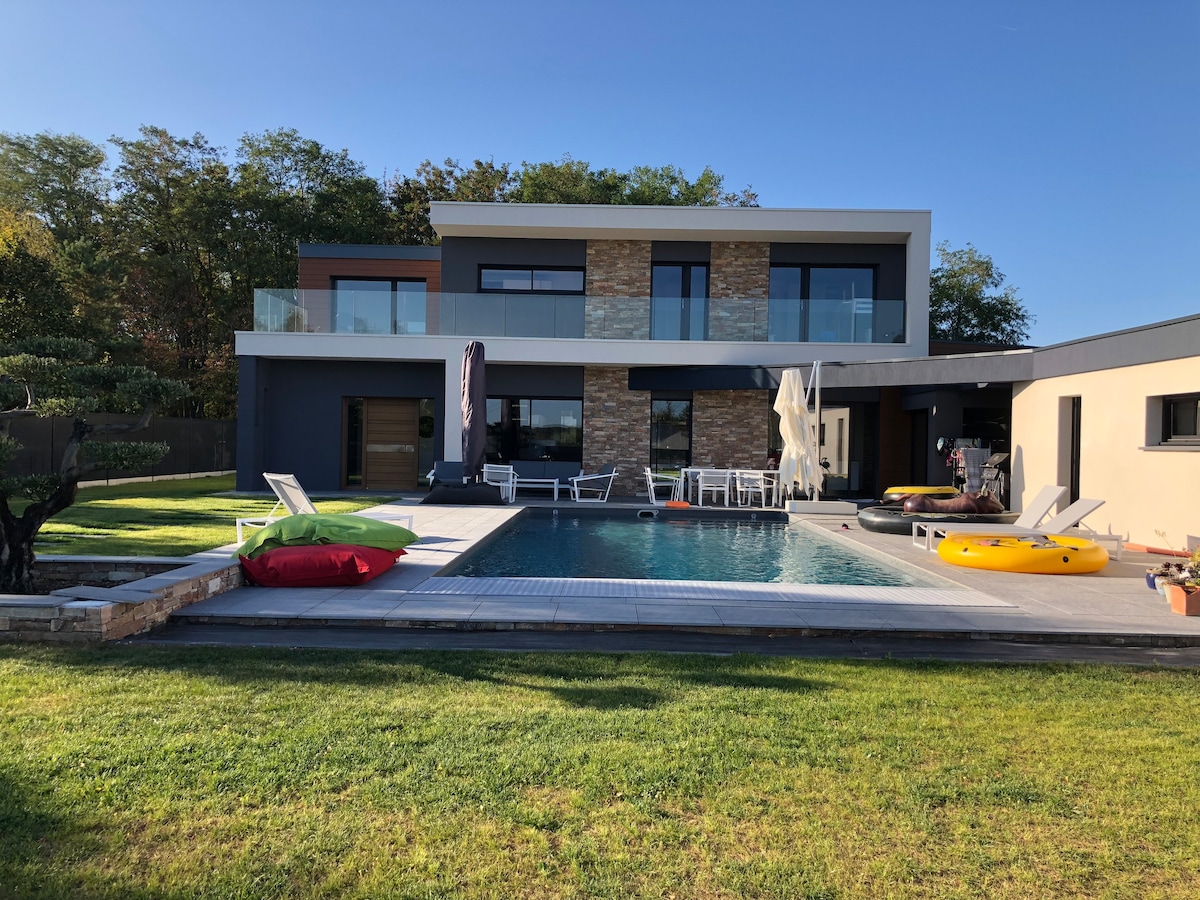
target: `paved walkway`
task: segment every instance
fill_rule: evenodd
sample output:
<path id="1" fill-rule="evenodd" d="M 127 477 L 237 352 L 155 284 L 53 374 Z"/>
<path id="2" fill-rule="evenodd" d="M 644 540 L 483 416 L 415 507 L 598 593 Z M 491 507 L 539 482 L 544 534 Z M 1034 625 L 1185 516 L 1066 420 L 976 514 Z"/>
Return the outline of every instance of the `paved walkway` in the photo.
<path id="1" fill-rule="evenodd" d="M 289 629 L 441 629 L 487 631 L 665 633 L 668 646 L 688 634 L 748 638 L 924 639 L 1159 647 L 1200 647 L 1200 619 L 1172 615 L 1163 597 L 1145 588 L 1143 571 L 1154 558 L 1133 552 L 1093 576 L 1038 576 L 980 571 L 950 566 L 902 536 L 862 531 L 854 519 L 815 517 L 793 522 L 793 527 L 817 529 L 866 553 L 918 574 L 933 587 L 895 588 L 585 579 L 481 579 L 440 577 L 438 571 L 521 511 L 520 506 L 494 507 L 421 506 L 414 498 L 374 508 L 364 514 L 383 519 L 412 514 L 420 540 L 392 571 L 362 587 L 289 589 L 244 587 L 193 605 L 176 615 L 176 628 L 263 625 Z M 609 503 L 609 511 L 649 509 L 644 503 Z M 534 504 L 577 510 L 570 501 Z M 210 553 L 231 553 L 233 545 Z"/>

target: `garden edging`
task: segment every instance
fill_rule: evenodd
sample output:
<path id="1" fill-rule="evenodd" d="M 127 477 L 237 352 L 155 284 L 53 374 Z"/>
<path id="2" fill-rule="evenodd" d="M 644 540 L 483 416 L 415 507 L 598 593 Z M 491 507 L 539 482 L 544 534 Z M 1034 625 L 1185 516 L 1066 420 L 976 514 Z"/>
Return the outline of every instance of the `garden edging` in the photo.
<path id="1" fill-rule="evenodd" d="M 55 589 L 48 595 L 0 595 L 0 639 L 81 642 L 113 641 L 149 630 L 165 622 L 174 611 L 242 585 L 244 580 L 238 560 L 223 553 L 180 558 L 160 557 L 129 558 L 121 557 L 44 557 L 38 561 L 39 570 L 68 567 L 85 568 L 111 579 L 127 577 L 133 579 L 108 587 L 77 585 Z"/>

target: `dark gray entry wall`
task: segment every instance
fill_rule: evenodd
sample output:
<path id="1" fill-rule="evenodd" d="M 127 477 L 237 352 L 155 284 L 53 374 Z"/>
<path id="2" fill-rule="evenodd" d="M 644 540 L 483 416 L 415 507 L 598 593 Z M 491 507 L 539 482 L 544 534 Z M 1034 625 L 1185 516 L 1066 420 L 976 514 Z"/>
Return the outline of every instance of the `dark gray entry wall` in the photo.
<path id="1" fill-rule="evenodd" d="M 433 398 L 435 410 L 434 447 L 443 447 L 446 415 L 460 416 L 457 393 L 446 402 L 444 365 L 436 363 L 301 361 L 239 357 L 237 490 L 265 490 L 262 471 L 294 473 L 308 490 L 335 491 L 341 489 L 344 397 L 388 397 Z M 570 366 L 487 365 L 488 395 L 548 398 L 583 398 L 583 367 Z"/>
<path id="2" fill-rule="evenodd" d="M 343 443 L 343 399 L 347 397 L 382 397 L 435 398 L 435 447 L 443 441 L 444 403 L 444 369 L 441 363 L 348 362 L 253 359 L 241 357 L 239 371 L 238 490 L 264 490 L 262 471 L 293 473 L 307 490 L 334 491 L 341 489 Z"/>

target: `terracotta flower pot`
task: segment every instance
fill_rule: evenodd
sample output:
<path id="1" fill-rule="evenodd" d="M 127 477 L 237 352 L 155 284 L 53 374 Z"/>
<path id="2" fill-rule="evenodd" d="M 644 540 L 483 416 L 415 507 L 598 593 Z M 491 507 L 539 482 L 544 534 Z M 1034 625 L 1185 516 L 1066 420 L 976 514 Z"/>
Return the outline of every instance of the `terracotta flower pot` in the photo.
<path id="1" fill-rule="evenodd" d="M 1166 585 L 1166 595 L 1171 607 L 1172 612 L 1187 616 L 1200 616 L 1200 588 L 1172 583 Z"/>

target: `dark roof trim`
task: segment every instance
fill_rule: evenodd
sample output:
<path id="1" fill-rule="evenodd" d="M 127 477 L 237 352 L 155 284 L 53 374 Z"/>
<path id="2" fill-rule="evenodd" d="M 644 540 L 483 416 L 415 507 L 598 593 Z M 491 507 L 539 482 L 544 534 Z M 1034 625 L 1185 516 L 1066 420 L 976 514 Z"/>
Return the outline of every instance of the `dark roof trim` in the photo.
<path id="1" fill-rule="evenodd" d="M 321 244 L 299 243 L 298 254 L 300 258 L 392 259 L 413 260 L 441 260 L 441 248 L 437 246 L 364 245 L 348 244 Z"/>
<path id="2" fill-rule="evenodd" d="M 651 391 L 742 390 L 767 390 L 777 388 L 779 381 L 778 370 L 773 371 L 765 367 L 745 366 L 665 366 L 661 367 L 638 367 L 629 369 L 629 390 Z"/>

